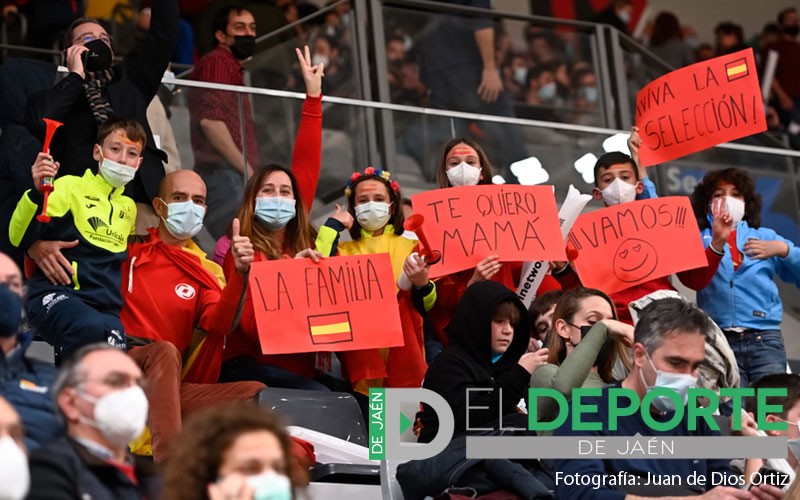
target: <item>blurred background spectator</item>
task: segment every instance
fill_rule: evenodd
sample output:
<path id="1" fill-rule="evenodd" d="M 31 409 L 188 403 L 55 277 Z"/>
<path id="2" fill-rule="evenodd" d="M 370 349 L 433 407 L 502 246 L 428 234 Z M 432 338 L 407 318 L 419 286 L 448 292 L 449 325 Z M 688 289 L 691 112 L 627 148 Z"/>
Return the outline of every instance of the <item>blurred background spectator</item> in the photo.
<path id="1" fill-rule="evenodd" d="M 679 68 L 694 63 L 695 59 L 691 46 L 684 39 L 684 35 L 678 18 L 671 12 L 666 11 L 658 14 L 653 24 L 649 47 L 652 52 L 669 64 L 674 68 Z"/>

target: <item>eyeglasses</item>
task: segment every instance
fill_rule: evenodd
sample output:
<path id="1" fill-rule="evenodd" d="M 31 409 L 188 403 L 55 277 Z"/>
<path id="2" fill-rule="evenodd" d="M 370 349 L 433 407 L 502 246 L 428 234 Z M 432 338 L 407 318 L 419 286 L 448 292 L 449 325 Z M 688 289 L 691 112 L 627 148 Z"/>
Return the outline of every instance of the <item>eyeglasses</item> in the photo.
<path id="1" fill-rule="evenodd" d="M 101 40 L 110 46 L 112 42 L 111 37 L 104 33 L 97 36 L 91 33 L 85 33 L 80 35 L 73 40 L 73 44 L 81 43 L 85 44 L 97 39 Z"/>

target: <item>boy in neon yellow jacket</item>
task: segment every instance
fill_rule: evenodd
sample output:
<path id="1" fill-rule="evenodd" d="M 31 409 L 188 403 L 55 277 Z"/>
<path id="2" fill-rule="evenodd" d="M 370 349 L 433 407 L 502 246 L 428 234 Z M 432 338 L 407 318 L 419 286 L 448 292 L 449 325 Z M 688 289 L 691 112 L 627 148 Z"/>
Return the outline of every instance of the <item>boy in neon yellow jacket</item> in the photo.
<path id="1" fill-rule="evenodd" d="M 61 249 L 66 260 L 56 265 L 70 268 L 71 282 L 60 282 L 51 268 L 36 268 L 29 272 L 27 312 L 32 325 L 51 344 L 58 347 L 65 357 L 84 345 L 96 342 L 106 342 L 124 350 L 126 346 L 125 331 L 118 317 L 123 302 L 120 294 L 121 264 L 126 259 L 128 238 L 134 231 L 136 208 L 132 199 L 123 195 L 124 187 L 134 177 L 141 162 L 146 136 L 142 126 L 133 119 L 111 118 L 100 127 L 93 155 L 98 164 L 98 169 L 87 169 L 81 177 L 68 175 L 56 179 L 49 199 L 46 214 L 52 218 L 50 223 L 39 223 L 35 217 L 41 210 L 43 196 L 38 190 L 28 190 L 19 201 L 9 224 L 9 236 L 12 243 L 28 252 L 39 240 L 56 240 L 70 242 Z M 39 187 L 45 177 L 55 177 L 59 166 L 47 153 L 40 153 L 32 168 L 34 185 Z"/>

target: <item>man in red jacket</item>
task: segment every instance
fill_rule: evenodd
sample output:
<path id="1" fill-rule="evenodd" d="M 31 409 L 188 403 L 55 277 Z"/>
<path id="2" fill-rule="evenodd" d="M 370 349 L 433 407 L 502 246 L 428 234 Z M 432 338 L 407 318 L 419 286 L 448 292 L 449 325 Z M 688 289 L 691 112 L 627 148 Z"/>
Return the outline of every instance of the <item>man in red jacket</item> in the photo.
<path id="1" fill-rule="evenodd" d="M 198 174 L 189 170 L 180 170 L 167 175 L 162 181 L 158 196 L 153 201 L 153 207 L 160 220 L 158 228 L 151 228 L 147 240 L 129 246 L 129 258 L 123 265 L 122 291 L 124 302 L 121 317 L 129 336 L 130 354 L 142 369 L 148 382 L 146 390 L 151 406 L 149 417 L 153 454 L 156 461 L 162 461 L 166 457 L 169 440 L 181 431 L 181 416 L 207 407 L 232 401 L 253 399 L 265 386 L 257 382 L 216 383 L 219 375 L 224 338 L 231 330 L 239 298 L 235 290 L 226 293 L 223 288 L 225 283 L 221 268 L 209 260 L 191 239 L 201 229 L 205 212 L 206 186 Z"/>

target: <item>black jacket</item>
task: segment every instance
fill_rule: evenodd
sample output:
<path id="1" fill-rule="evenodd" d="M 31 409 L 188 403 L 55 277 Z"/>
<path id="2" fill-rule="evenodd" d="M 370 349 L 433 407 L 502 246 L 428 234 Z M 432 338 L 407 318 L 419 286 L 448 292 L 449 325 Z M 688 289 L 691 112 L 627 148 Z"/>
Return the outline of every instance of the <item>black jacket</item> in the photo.
<path id="1" fill-rule="evenodd" d="M 114 67 L 114 79 L 103 89 L 103 94 L 109 102 L 115 116 L 135 119 L 145 128 L 147 139 L 143 162 L 135 178 L 126 188 L 126 194 L 138 202 L 149 204 L 157 194 L 160 181 L 164 175 L 162 160 L 167 160 L 166 155 L 156 147 L 146 116 L 146 109 L 156 94 L 162 77 L 177 44 L 179 32 L 179 17 L 177 0 L 153 0 L 151 27 L 136 54 Z M 41 140 L 45 135 L 45 126 L 41 118 L 50 118 L 63 122 L 64 126 L 55 133 L 50 150 L 55 160 L 60 162 L 59 175 L 79 175 L 96 164 L 92 156 L 93 147 L 96 142 L 97 126 L 85 95 L 80 76 L 71 73 L 45 92 L 32 96 L 28 103 L 26 120 L 28 128 Z"/>
<path id="2" fill-rule="evenodd" d="M 159 498 L 160 483 L 155 473 L 153 464 L 144 459 L 134 462 L 135 474 L 139 484 L 134 484 L 122 471 L 92 454 L 88 450 L 72 439 L 64 437 L 32 452 L 29 460 L 30 466 L 31 486 L 27 500 L 135 500 Z"/>
<path id="3" fill-rule="evenodd" d="M 439 394 L 449 403 L 454 415 L 456 435 L 466 432 L 467 388 L 486 388 L 492 391 L 470 392 L 469 397 L 469 423 L 471 428 L 479 427 L 504 415 L 514 413 L 518 401 L 526 395 L 531 375 L 517 363 L 526 350 L 530 334 L 529 317 L 526 309 L 515 293 L 495 281 L 481 281 L 469 287 L 459 303 L 449 329 L 453 346 L 443 351 L 434 361 L 425 376 L 423 387 Z M 505 301 L 511 301 L 518 307 L 520 315 L 510 346 L 497 362 L 492 363 L 491 340 L 491 312 L 496 305 Z M 422 428 L 418 441 L 427 443 L 433 439 L 438 429 L 438 419 L 434 411 L 423 403 L 422 412 L 418 415 Z M 474 407 L 487 407 L 487 409 L 474 409 Z"/>

